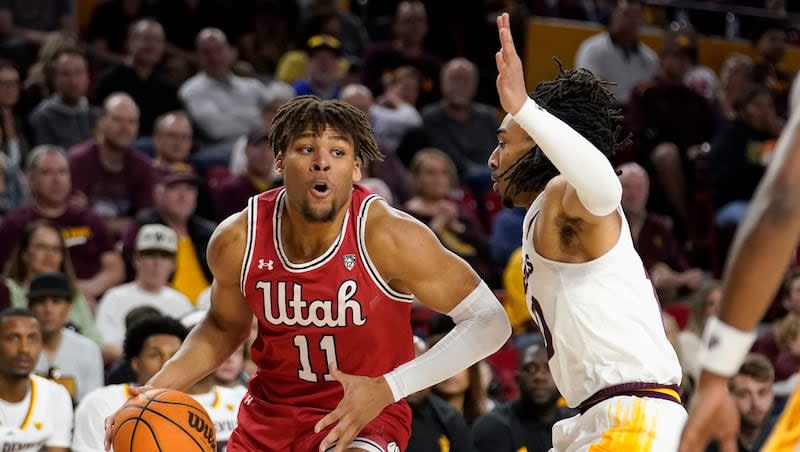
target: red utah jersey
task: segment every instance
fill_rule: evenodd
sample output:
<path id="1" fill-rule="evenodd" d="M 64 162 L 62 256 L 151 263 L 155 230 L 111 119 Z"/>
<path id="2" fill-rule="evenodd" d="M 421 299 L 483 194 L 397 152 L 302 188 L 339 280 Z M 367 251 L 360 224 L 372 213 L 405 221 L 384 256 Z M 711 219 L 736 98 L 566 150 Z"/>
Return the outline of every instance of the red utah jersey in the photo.
<path id="1" fill-rule="evenodd" d="M 290 262 L 284 253 L 280 237 L 281 215 L 286 203 L 285 189 L 277 188 L 251 198 L 248 210 L 248 243 L 242 270 L 242 291 L 258 321 L 258 336 L 252 347 L 252 358 L 260 370 L 249 381 L 249 391 L 240 410 L 240 428 L 251 431 L 249 440 L 279 450 L 285 445 L 287 451 L 297 435 L 304 435 L 323 416 L 335 408 L 343 396 L 342 387 L 329 374 L 329 363 L 334 363 L 345 373 L 375 378 L 414 358 L 410 320 L 412 296 L 395 291 L 383 280 L 368 256 L 364 239 L 369 206 L 380 198 L 355 184 L 340 234 L 330 248 L 320 256 L 306 263 L 298 264 Z M 402 401 L 386 408 L 381 416 L 387 416 L 410 429 L 411 416 L 408 404 Z M 262 425 L 241 425 L 255 422 Z"/>

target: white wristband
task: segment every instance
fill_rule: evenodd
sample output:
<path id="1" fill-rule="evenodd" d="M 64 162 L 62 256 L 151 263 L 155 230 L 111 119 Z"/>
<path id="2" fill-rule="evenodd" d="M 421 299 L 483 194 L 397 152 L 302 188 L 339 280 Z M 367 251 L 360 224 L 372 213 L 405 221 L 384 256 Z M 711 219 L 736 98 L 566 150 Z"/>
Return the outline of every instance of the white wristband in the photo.
<path id="1" fill-rule="evenodd" d="M 718 375 L 728 377 L 735 375 L 738 371 L 743 361 L 756 339 L 756 331 L 745 332 L 726 324 L 715 316 L 708 319 L 703 334 L 703 342 L 699 357 L 702 368 Z"/>

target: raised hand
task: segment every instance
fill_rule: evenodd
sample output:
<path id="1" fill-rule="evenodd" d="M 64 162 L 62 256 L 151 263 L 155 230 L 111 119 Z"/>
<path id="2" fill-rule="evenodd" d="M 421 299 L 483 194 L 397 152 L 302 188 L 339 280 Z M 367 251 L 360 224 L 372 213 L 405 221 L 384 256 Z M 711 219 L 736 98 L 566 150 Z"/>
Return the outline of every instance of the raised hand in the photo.
<path id="1" fill-rule="evenodd" d="M 734 452 L 738 451 L 737 440 L 737 434 L 739 427 L 739 412 L 730 394 L 727 383 L 727 379 L 704 371 L 692 400 L 687 423 L 682 434 L 679 452 L 704 452 L 709 441 L 713 439 L 720 440 L 720 452 Z"/>
<path id="2" fill-rule="evenodd" d="M 525 84 L 522 62 L 515 48 L 510 29 L 510 19 L 508 13 L 504 13 L 497 18 L 497 23 L 501 48 L 495 55 L 498 74 L 496 85 L 501 104 L 504 110 L 513 115 L 521 109 L 528 97 Z"/>
<path id="3" fill-rule="evenodd" d="M 319 432 L 333 424 L 337 424 L 320 443 L 319 451 L 323 452 L 332 445 L 336 444 L 335 452 L 344 452 L 365 426 L 369 422 L 381 413 L 384 408 L 393 402 L 393 398 L 390 388 L 383 377 L 374 378 L 350 375 L 343 373 L 331 363 L 331 375 L 344 387 L 344 396 L 335 409 L 318 422 L 315 428 L 315 432 Z"/>

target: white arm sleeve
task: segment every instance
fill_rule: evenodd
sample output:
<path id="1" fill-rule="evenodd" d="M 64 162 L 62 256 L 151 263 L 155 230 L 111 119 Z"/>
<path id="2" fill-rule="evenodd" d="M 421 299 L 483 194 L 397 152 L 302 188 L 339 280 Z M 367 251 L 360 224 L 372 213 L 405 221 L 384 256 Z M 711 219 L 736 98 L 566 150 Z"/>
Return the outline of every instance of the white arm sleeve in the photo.
<path id="1" fill-rule="evenodd" d="M 511 326 L 503 308 L 490 289 L 482 282 L 448 314 L 457 325 L 427 352 L 384 375 L 396 402 L 407 396 L 445 380 L 498 350 L 511 335 Z"/>
<path id="2" fill-rule="evenodd" d="M 620 204 L 622 193 L 621 183 L 607 157 L 585 138 L 565 123 L 542 108 L 532 99 L 528 98 L 524 105 L 513 118 L 534 140 L 553 164 L 576 191 L 583 206 L 593 215 L 604 216 L 614 212 Z"/>

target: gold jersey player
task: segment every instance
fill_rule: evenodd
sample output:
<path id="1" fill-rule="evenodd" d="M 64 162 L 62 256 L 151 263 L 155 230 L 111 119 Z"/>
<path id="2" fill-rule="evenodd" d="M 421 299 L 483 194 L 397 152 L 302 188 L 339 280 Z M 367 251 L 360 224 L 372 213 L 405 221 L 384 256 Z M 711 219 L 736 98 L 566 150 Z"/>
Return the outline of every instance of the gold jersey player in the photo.
<path id="1" fill-rule="evenodd" d="M 497 19 L 502 49 L 495 55 L 498 71 L 497 88 L 503 108 L 508 112 L 498 131 L 499 144 L 489 159 L 496 190 L 502 195 L 505 204 L 527 207 L 523 230 L 523 266 L 526 300 L 544 338 L 550 367 L 557 386 L 569 405 L 579 409 L 579 415 L 559 422 L 553 428 L 554 451 L 675 451 L 686 415 L 676 391 L 682 377 L 678 359 L 664 332 L 657 298 L 633 243 L 621 206 L 621 184 L 607 157 L 618 147 L 613 112 L 608 108 L 614 98 L 597 78 L 584 69 L 562 72 L 553 80 L 539 84 L 530 97 L 526 94 L 522 65 L 511 38 L 507 13 Z"/>

